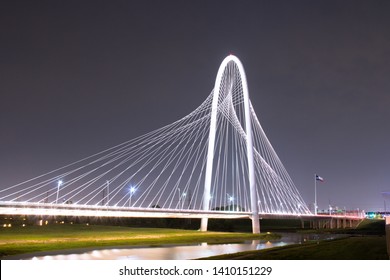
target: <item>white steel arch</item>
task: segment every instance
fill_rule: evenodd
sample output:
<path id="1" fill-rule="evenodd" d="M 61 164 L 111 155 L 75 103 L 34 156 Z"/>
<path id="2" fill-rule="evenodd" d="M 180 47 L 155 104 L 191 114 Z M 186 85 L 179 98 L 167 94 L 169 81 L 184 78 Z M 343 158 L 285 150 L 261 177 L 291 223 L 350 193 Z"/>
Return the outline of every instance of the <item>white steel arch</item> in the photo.
<path id="1" fill-rule="evenodd" d="M 229 55 L 222 61 L 217 74 L 213 94 L 213 99 L 212 104 L 209 137 L 206 168 L 203 201 L 203 210 L 209 212 L 211 183 L 213 167 L 214 151 L 217 119 L 218 101 L 221 89 L 221 83 L 225 70 L 229 63 L 233 63 L 237 66 L 241 80 L 244 103 L 245 125 L 246 137 L 248 172 L 250 192 L 252 219 L 252 229 L 253 233 L 260 233 L 260 227 L 255 179 L 254 162 L 253 149 L 252 132 L 252 128 L 250 114 L 250 106 L 248 86 L 244 69 L 240 60 L 235 55 Z M 204 217 L 201 221 L 201 231 L 207 231 L 208 218 Z"/>

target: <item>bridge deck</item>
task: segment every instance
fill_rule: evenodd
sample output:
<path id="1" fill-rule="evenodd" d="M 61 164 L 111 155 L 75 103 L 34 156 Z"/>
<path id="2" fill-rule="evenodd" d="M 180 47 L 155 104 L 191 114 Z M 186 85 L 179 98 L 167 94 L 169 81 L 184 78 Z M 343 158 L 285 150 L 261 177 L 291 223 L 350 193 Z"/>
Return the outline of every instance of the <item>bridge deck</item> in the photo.
<path id="1" fill-rule="evenodd" d="M 121 217 L 166 218 L 201 218 L 230 219 L 251 218 L 252 212 L 228 211 L 210 211 L 181 209 L 145 208 L 106 206 L 77 205 L 73 204 L 30 203 L 24 202 L 0 202 L 0 215 L 21 215 L 44 216 L 62 216 L 107 217 Z M 293 218 L 310 219 L 327 219 L 332 218 L 360 220 L 363 217 L 338 215 L 333 216 L 325 215 L 299 214 L 277 213 L 258 213 L 261 219 Z"/>

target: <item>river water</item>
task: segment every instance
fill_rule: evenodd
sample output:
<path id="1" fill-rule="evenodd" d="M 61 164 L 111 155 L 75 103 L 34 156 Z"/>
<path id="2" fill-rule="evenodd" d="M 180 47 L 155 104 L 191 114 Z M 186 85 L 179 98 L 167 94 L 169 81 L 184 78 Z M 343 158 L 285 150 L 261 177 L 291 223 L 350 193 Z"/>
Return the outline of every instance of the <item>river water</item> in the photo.
<path id="1" fill-rule="evenodd" d="M 13 259 L 48 260 L 185 260 L 239 252 L 253 250 L 258 250 L 292 244 L 300 244 L 309 241 L 315 241 L 339 238 L 346 235 L 334 234 L 315 234 L 293 233 L 279 233 L 283 236 L 280 239 L 272 241 L 255 240 L 241 243 L 217 244 L 211 244 L 203 243 L 184 245 L 169 245 L 157 247 L 122 247 L 98 249 L 64 251 L 48 254 L 47 252 L 17 256 Z"/>

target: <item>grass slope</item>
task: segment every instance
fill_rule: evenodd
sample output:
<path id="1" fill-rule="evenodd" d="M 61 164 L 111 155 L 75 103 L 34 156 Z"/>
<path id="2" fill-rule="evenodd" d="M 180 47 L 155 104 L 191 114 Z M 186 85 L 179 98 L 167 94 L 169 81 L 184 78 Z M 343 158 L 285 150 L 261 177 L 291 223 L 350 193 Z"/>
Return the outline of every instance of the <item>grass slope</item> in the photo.
<path id="1" fill-rule="evenodd" d="M 209 259 L 220 260 L 227 259 L 232 260 L 236 259 L 245 260 L 365 260 L 388 259 L 388 256 L 386 250 L 386 241 L 384 236 L 362 236 L 358 237 L 351 237 L 340 239 L 309 243 L 301 245 L 291 245 L 282 247 L 267 249 L 259 251 L 251 251 L 217 256 L 208 258 Z"/>
<path id="2" fill-rule="evenodd" d="M 385 228 L 385 224 L 384 220 L 376 220 L 364 219 L 356 229 L 333 229 L 307 230 L 301 231 L 307 233 L 311 232 L 316 233 L 343 233 L 350 234 L 353 236 L 341 239 L 331 240 L 316 242 L 309 242 L 305 244 L 299 244 L 256 251 L 240 252 L 240 253 L 224 255 L 207 258 L 208 259 L 231 259 L 254 260 L 335 260 L 365 260 L 388 259 L 386 247 Z M 275 226 L 279 226 L 280 220 L 270 221 Z"/>
<path id="3" fill-rule="evenodd" d="M 236 242 L 249 239 L 278 238 L 277 236 L 264 234 L 257 236 L 247 233 L 202 232 L 191 230 L 186 230 L 155 228 L 136 228 L 112 226 L 86 225 L 76 225 L 63 224 L 56 225 L 24 227 L 0 228 L 0 257 L 11 255 L 42 251 L 47 251 L 67 249 L 125 245 L 148 245 L 177 244 L 201 242 L 215 243 L 228 242 Z"/>

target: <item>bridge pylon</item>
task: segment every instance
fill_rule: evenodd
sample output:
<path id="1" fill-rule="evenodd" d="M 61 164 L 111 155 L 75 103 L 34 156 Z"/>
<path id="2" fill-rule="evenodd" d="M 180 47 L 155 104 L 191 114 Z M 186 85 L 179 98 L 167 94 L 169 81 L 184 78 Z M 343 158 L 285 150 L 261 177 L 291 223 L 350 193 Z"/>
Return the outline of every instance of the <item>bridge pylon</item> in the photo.
<path id="1" fill-rule="evenodd" d="M 226 90 L 226 87 L 222 87 L 222 82 L 231 79 L 235 79 L 236 75 L 227 70 L 229 64 L 233 64 L 237 66 L 232 69 L 238 69 L 240 80 L 230 81 L 231 85 L 228 90 L 232 90 L 233 83 L 239 82 L 241 83 L 244 105 L 246 141 L 247 160 L 250 194 L 251 208 L 252 230 L 254 234 L 260 233 L 260 227 L 255 175 L 252 134 L 252 127 L 250 115 L 250 106 L 248 86 L 244 69 L 240 60 L 235 55 L 229 55 L 224 59 L 219 68 L 216 79 L 213 94 L 209 135 L 206 169 L 203 202 L 203 210 L 209 212 L 211 195 L 210 195 L 212 179 L 214 152 L 216 133 L 218 106 L 219 97 L 223 90 Z M 208 222 L 208 218 L 204 217 L 201 221 L 201 231 L 207 231 Z"/>

